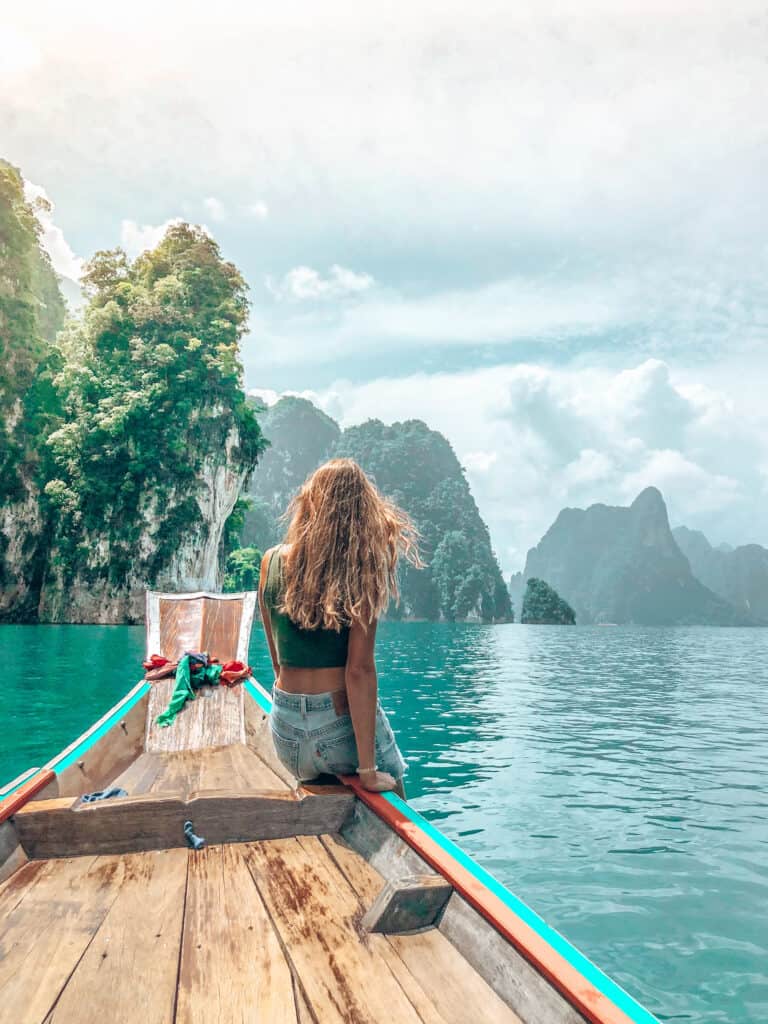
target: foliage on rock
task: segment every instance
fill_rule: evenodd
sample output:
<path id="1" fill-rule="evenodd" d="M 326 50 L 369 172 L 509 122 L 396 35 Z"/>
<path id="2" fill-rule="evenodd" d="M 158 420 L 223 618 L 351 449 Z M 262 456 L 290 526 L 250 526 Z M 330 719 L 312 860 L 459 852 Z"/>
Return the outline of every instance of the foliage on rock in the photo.
<path id="1" fill-rule="evenodd" d="M 59 341 L 65 363 L 55 382 L 66 409 L 62 424 L 47 439 L 57 473 L 45 486 L 45 496 L 54 514 L 56 551 L 68 579 L 76 573 L 104 575 L 116 583 L 142 559 L 140 540 L 144 539 L 143 571 L 150 582 L 164 569 L 183 537 L 203 526 L 196 491 L 204 467 L 224 463 L 230 472 L 250 474 L 263 447 L 258 421 L 244 399 L 238 344 L 247 324 L 246 284 L 234 265 L 222 259 L 216 242 L 202 229 L 182 223 L 171 226 L 158 246 L 131 261 L 121 249 L 99 251 L 86 266 L 82 287 L 89 301 L 82 322 L 71 323 Z M 110 558 L 102 564 L 92 558 L 92 537 L 99 536 Z"/>
<path id="2" fill-rule="evenodd" d="M 559 596 L 557 592 L 543 580 L 533 577 L 528 579 L 521 613 L 521 622 L 525 624 L 540 624 L 571 625 L 575 624 L 575 613 L 569 604 Z"/>
<path id="3" fill-rule="evenodd" d="M 472 497 L 463 470 L 446 438 L 417 419 L 388 426 L 376 419 L 341 432 L 336 422 L 305 399 L 286 397 L 262 413 L 261 423 L 271 445 L 252 482 L 251 495 L 255 506 L 246 521 L 244 542 L 266 548 L 282 539 L 285 524 L 278 519 L 293 493 L 317 466 L 331 457 L 353 457 L 375 481 L 380 490 L 410 513 L 421 533 L 422 556 L 428 563 L 427 569 L 415 570 L 409 565 L 402 565 L 400 606 L 390 605 L 389 616 L 452 620 L 472 618 L 488 620 L 512 618 L 509 597 L 491 546 L 489 534 Z"/>

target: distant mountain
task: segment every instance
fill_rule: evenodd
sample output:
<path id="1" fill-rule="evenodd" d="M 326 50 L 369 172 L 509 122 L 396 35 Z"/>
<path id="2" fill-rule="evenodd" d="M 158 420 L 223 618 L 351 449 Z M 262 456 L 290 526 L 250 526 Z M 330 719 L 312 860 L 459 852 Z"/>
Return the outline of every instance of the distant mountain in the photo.
<path id="1" fill-rule="evenodd" d="M 565 508 L 537 546 L 529 551 L 524 572 L 512 578 L 510 589 L 515 596 L 523 582 L 534 576 L 549 583 L 573 608 L 579 623 L 630 623 L 652 625 L 756 625 L 753 616 L 737 609 L 698 580 L 672 534 L 664 501 L 658 489 L 651 486 L 642 492 L 628 508 L 595 504 L 587 509 Z"/>
<path id="2" fill-rule="evenodd" d="M 285 527 L 277 519 L 304 478 L 321 463 L 332 457 L 353 457 L 374 480 L 381 491 L 409 512 L 422 535 L 421 552 L 429 567 L 420 571 L 402 565 L 400 608 L 390 607 L 390 616 L 456 620 L 510 620 L 510 600 L 491 543 L 487 527 L 480 516 L 458 459 L 446 438 L 417 419 L 389 425 L 375 419 L 342 432 L 335 422 L 305 399 L 286 397 L 261 414 L 259 424 L 271 444 L 252 479 L 249 495 L 256 506 L 247 516 L 241 542 L 263 550 L 283 537 Z"/>
<path id="3" fill-rule="evenodd" d="M 678 526 L 672 531 L 677 544 L 688 559 L 694 574 L 705 586 L 727 600 L 743 613 L 768 622 L 768 549 L 757 544 L 742 545 L 736 548 L 723 544 L 714 549 L 702 532 Z"/>
<path id="4" fill-rule="evenodd" d="M 285 509 L 290 498 L 313 470 L 330 456 L 331 451 L 342 435 L 336 422 L 306 399 L 287 395 L 269 408 L 251 396 L 247 402 L 258 412 L 261 430 L 269 441 L 269 446 L 262 456 L 247 493 L 254 506 L 246 515 L 241 541 L 244 546 L 254 546 L 263 551 L 278 542 L 285 533 L 277 518 Z"/>

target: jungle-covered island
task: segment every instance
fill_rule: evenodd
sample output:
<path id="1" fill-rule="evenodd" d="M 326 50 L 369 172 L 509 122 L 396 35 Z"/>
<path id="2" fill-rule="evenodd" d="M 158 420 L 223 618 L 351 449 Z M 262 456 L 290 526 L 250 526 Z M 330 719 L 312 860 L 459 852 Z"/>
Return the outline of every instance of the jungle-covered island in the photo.
<path id="1" fill-rule="evenodd" d="M 353 457 L 374 480 L 379 488 L 409 512 L 421 534 L 421 546 L 428 564 L 423 571 L 406 567 L 401 579 L 401 604 L 390 608 L 389 617 L 437 620 L 512 621 L 510 595 L 492 549 L 490 535 L 471 494 L 464 471 L 447 439 L 418 419 L 386 425 L 376 418 L 342 431 L 335 421 L 304 398 L 287 396 L 268 409 L 261 405 L 259 419 L 270 442 L 248 491 L 253 507 L 246 513 L 242 543 L 262 550 L 279 540 L 283 531 L 279 518 L 291 496 L 307 475 L 327 458 Z"/>
<path id="2" fill-rule="evenodd" d="M 574 625 L 576 621 L 575 614 L 570 605 L 560 597 L 558 593 L 544 581 L 533 577 L 528 580 L 523 600 L 521 615 L 521 624 Z"/>

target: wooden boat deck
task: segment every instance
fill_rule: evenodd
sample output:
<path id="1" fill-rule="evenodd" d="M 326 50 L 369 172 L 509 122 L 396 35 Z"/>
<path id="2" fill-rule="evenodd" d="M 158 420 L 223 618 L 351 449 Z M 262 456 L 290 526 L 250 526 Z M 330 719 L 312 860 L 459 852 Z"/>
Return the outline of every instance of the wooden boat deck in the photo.
<path id="1" fill-rule="evenodd" d="M 266 791 L 289 792 L 291 787 L 284 781 L 246 744 L 234 744 L 230 746 L 204 750 L 155 753 L 143 753 L 122 773 L 113 780 L 111 786 L 124 788 L 130 796 L 151 793 L 180 793 L 186 800 L 193 792 L 208 790 L 227 790 L 231 792 Z"/>
<path id="2" fill-rule="evenodd" d="M 272 1024 L 419 1024 L 466 1024 L 468 1006 L 474 1019 L 502 1024 L 520 1024 L 520 1020 L 436 927 L 406 936 L 363 932 L 359 921 L 385 883 L 381 875 L 338 836 L 324 835 L 212 846 L 196 852 L 182 848 L 29 862 L 0 887 L 0 1020 L 21 1024 L 162 1024 L 254 1021 Z"/>
<path id="3" fill-rule="evenodd" d="M 269 729 L 269 695 L 253 680 L 233 689 L 203 687 L 167 729 L 156 726 L 175 684 L 173 678 L 141 683 L 46 765 L 17 778 L 0 801 L 0 948 L 0 1024 L 172 1024 L 215 1021 L 219 1024 L 467 1024 L 657 1024 L 654 1018 L 402 800 L 369 793 L 353 778 L 299 783 L 278 760 Z M 222 660 L 246 658 L 256 595 L 147 594 L 147 649 L 175 660 L 187 649 L 210 651 Z M 88 792 L 120 786 L 128 795 L 91 802 L 80 800 Z M 207 844 L 194 852 L 187 845 L 187 821 Z"/>

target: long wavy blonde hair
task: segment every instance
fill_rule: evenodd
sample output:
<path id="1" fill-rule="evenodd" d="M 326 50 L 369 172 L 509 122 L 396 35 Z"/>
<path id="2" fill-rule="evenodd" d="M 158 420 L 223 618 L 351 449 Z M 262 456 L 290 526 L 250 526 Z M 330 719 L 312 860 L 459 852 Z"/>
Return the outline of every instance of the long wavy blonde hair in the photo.
<path id="1" fill-rule="evenodd" d="M 397 562 L 401 554 L 415 567 L 423 568 L 417 545 L 419 532 L 406 512 L 381 494 L 359 465 L 351 458 L 337 458 L 324 463 L 310 475 L 292 499 L 282 518 L 289 521 L 283 555 L 284 584 L 280 609 L 301 627 L 308 629 L 321 627 L 338 631 L 355 621 L 367 626 L 382 614 L 391 599 L 398 601 Z"/>

